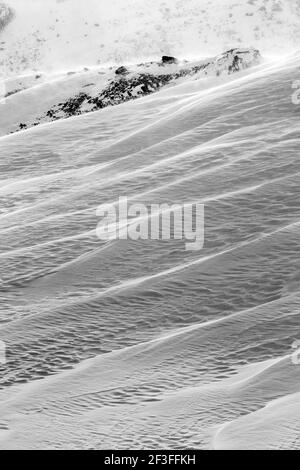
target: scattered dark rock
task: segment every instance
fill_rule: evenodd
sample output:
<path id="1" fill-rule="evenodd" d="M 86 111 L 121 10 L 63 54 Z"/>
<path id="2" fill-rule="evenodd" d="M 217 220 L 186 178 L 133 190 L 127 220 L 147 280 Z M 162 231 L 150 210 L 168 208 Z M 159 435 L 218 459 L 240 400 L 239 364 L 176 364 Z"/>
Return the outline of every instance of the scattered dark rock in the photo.
<path id="1" fill-rule="evenodd" d="M 227 68 L 229 74 L 239 71 L 248 67 L 252 63 L 253 64 L 258 62 L 260 58 L 260 54 L 258 50 L 254 49 L 250 50 L 246 49 L 230 49 L 222 54 L 219 60 L 226 64 L 227 62 Z M 251 60 L 249 64 L 249 55 L 251 52 Z"/>
<path id="2" fill-rule="evenodd" d="M 5 94 L 5 98 L 6 98 L 19 92 L 23 90 L 21 89 L 14 89 L 16 90 L 12 90 L 8 92 Z"/>
<path id="3" fill-rule="evenodd" d="M 260 56 L 259 52 L 255 49 L 232 49 L 213 59 L 201 62 L 197 64 L 191 64 L 184 62 L 175 69 L 176 70 L 164 68 L 165 73 L 157 72 L 157 67 L 155 72 L 151 74 L 151 69 L 147 70 L 152 64 L 159 65 L 157 63 L 142 64 L 138 67 L 144 67 L 140 74 L 137 67 L 133 73 L 124 66 L 119 67 L 115 72 L 117 76 L 109 81 L 106 87 L 100 90 L 96 96 L 92 96 L 84 92 L 81 92 L 64 102 L 60 102 L 47 112 L 44 116 L 40 117 L 41 121 L 46 117 L 53 121 L 65 118 L 99 110 L 108 106 L 114 106 L 155 92 L 164 86 L 180 78 L 188 76 L 190 77 L 199 74 L 199 78 L 209 74 L 218 76 L 223 73 L 230 74 L 258 63 Z M 163 58 L 164 64 L 171 64 L 178 63 L 176 58 L 164 56 Z M 20 124 L 20 129 L 28 128 L 26 124 Z M 94 84 L 90 83 L 83 86 L 89 86 Z M 37 125 L 36 121 L 33 125 Z"/>
<path id="4" fill-rule="evenodd" d="M 55 111 L 51 109 L 47 111 L 46 116 L 51 118 L 54 117 L 55 112 L 53 112 Z"/>
<path id="5" fill-rule="evenodd" d="M 74 98 L 71 98 L 62 105 L 62 111 L 66 113 L 67 116 L 71 116 L 79 114 L 78 112 L 80 108 L 84 101 L 90 98 L 88 94 L 82 93 L 77 94 Z M 53 110 L 49 110 L 54 113 L 56 112 Z"/>

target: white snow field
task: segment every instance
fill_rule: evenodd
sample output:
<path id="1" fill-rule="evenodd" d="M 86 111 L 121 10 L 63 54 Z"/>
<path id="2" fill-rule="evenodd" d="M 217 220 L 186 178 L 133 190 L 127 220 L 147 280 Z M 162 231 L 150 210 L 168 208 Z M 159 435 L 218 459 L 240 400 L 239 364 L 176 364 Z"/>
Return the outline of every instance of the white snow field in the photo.
<path id="1" fill-rule="evenodd" d="M 177 56 L 184 59 L 206 57 L 212 56 L 233 47 L 253 46 L 259 49 L 263 55 L 287 52 L 298 47 L 300 38 L 300 0 L 129 0 L 39 0 L 4 0 L 16 12 L 14 20 L 10 22 L 1 34 L 0 49 L 0 75 L 20 75 L 27 70 L 55 72 L 62 70 L 80 69 L 84 66 L 134 62 L 159 57 L 164 54 Z"/>
<path id="2" fill-rule="evenodd" d="M 300 352 L 296 350 L 300 335 L 300 159 L 300 106 L 292 98 L 294 80 L 300 80 L 300 53 L 292 51 L 297 46 L 298 2 L 224 1 L 212 11 L 208 1 L 164 2 L 164 16 L 147 2 L 128 9 L 121 1 L 50 2 L 11 0 L 16 16 L 1 32 L 7 45 L 2 54 L 6 80 L 28 88 L 0 101 L 0 339 L 6 346 L 6 364 L 0 363 L 0 449 L 300 449 Z M 156 61 L 165 51 L 184 58 L 185 52 L 207 56 L 224 52 L 224 45 L 241 47 L 238 35 L 228 36 L 218 29 L 228 10 L 228 27 L 252 11 L 261 35 L 257 39 L 247 15 L 248 29 L 235 23 L 248 47 L 266 46 L 261 52 L 278 55 L 233 74 L 188 77 L 148 95 L 89 113 L 13 132 L 17 123 L 36 118 L 60 99 L 64 99 L 94 79 L 100 88 L 110 72 L 98 75 L 104 65 L 96 65 L 96 29 L 104 46 L 99 61 L 116 63 L 118 50 L 124 63 L 155 55 Z M 197 202 L 205 204 L 205 244 L 201 251 L 185 251 L 185 240 L 99 240 L 96 230 L 99 219 L 95 211 L 100 204 L 116 205 L 120 196 L 127 196 L 130 203 L 192 204 Z M 84 26 L 74 20 L 84 14 L 100 27 L 86 27 L 93 46 L 85 56 Z M 38 28 L 46 41 L 37 46 L 30 31 Z M 48 28 L 59 13 L 58 30 Z M 67 75 L 70 66 L 78 67 L 79 74 Z M 30 40 L 39 52 L 33 59 Z M 19 61 L 24 47 L 28 61 Z M 71 17 L 70 31 L 62 22 Z M 132 41 L 140 27 L 140 40 Z M 68 50 L 65 38 L 74 41 Z M 109 11 L 109 22 L 101 17 Z M 35 67 L 43 75 L 36 79 Z M 136 27 L 128 30 L 126 20 Z"/>

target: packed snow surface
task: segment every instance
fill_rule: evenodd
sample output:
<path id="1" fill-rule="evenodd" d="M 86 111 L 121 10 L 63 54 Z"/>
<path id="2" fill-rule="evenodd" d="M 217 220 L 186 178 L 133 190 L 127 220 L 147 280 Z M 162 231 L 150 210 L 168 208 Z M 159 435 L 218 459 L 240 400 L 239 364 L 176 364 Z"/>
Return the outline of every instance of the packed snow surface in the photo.
<path id="1" fill-rule="evenodd" d="M 1 70 L 5 92 L 0 108 L 0 449 L 167 449 L 191 448 L 210 449 L 300 449 L 300 352 L 300 264 L 299 253 L 300 217 L 300 111 L 294 81 L 300 78 L 300 54 L 292 51 L 299 41 L 299 1 L 173 1 L 68 1 L 7 0 L 12 12 L 0 7 Z M 116 205 L 120 196 L 127 196 L 129 203 L 191 204 L 196 202 L 205 204 L 205 244 L 200 251 L 185 251 L 185 240 L 99 240 L 96 232 L 99 204 Z M 117 102 L 91 112 L 88 100 L 80 102 L 77 115 L 59 114 L 82 89 L 95 100 L 110 84 L 140 76 L 139 61 L 158 61 L 163 54 L 179 58 L 176 64 L 143 66 L 143 72 L 157 78 L 162 69 L 173 78 L 148 94 L 140 83 L 131 97 Z M 221 53 L 235 48 L 247 52 L 251 67 L 230 71 L 236 52 L 219 74 Z M 191 68 L 204 62 L 210 66 L 207 76 L 202 70 L 174 78 L 186 58 Z M 279 57 L 252 61 L 258 48 L 264 58 L 273 52 Z M 6 364 L 2 363 L 4 342 L 6 347 Z M 122 65 L 128 72 L 115 73 Z"/>

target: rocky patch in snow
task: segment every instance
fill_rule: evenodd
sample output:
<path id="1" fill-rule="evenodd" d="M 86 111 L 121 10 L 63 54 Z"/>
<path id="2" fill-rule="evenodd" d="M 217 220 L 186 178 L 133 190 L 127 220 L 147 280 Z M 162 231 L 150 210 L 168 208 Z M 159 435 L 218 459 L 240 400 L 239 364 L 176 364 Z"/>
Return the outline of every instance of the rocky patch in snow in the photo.
<path id="1" fill-rule="evenodd" d="M 197 80 L 209 75 L 216 76 L 234 73 L 259 63 L 261 57 L 258 50 L 249 48 L 250 49 L 232 49 L 215 58 L 199 62 L 179 62 L 176 58 L 164 56 L 160 62 L 151 62 L 131 67 L 122 66 L 115 69 L 112 74 L 108 74 L 108 78 L 102 88 L 93 87 L 93 93 L 83 89 L 95 83 L 83 85 L 78 93 L 63 102 L 59 102 L 46 111 L 44 115 L 37 117 L 34 122 L 28 123 L 21 122 L 16 131 L 32 127 L 41 123 L 53 121 L 96 111 L 108 106 L 112 106 L 153 93 L 168 85 L 175 84 L 181 79 L 192 77 Z"/>

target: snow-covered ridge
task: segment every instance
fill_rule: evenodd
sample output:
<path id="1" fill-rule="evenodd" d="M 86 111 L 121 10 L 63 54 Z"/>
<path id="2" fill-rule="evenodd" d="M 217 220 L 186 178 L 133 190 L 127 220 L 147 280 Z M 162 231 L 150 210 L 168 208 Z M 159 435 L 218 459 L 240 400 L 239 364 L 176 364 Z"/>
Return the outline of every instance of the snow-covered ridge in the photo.
<path id="1" fill-rule="evenodd" d="M 259 51 L 253 48 L 247 49 L 232 49 L 214 58 L 195 62 L 179 61 L 173 57 L 163 56 L 161 61 L 144 63 L 133 66 L 110 67 L 109 69 L 100 69 L 92 71 L 86 69 L 79 74 L 71 72 L 53 83 L 45 83 L 40 86 L 33 86 L 44 81 L 43 75 L 27 76 L 8 83 L 5 104 L 6 109 L 4 115 L 14 114 L 21 120 L 16 127 L 10 130 L 11 133 L 44 123 L 96 111 L 103 108 L 120 104 L 155 92 L 166 86 L 171 86 L 186 80 L 197 80 L 211 76 L 218 77 L 224 74 L 229 75 L 259 63 L 261 58 Z M 26 100 L 31 96 L 30 107 L 27 112 L 32 114 L 26 116 Z M 25 114 L 10 112 L 10 110 L 25 109 Z"/>

